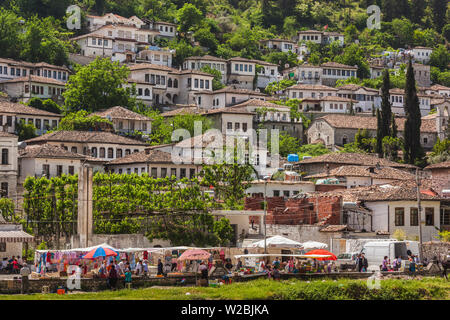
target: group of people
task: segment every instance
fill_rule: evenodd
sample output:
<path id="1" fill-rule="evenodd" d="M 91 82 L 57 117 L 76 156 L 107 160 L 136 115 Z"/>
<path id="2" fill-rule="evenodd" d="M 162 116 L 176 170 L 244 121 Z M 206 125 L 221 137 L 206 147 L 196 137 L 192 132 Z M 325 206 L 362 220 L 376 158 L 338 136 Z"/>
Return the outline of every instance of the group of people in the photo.
<path id="1" fill-rule="evenodd" d="M 123 259 L 118 263 L 113 260 L 108 264 L 105 259 L 102 264 L 98 270 L 98 275 L 102 278 L 106 278 L 108 287 L 113 290 L 116 289 L 117 282 L 119 278 L 124 278 L 125 283 L 131 283 L 132 279 L 132 272 L 131 267 L 129 262 Z M 138 261 L 134 270 L 134 273 L 136 276 L 149 275 L 148 260 L 143 260 Z"/>
<path id="2" fill-rule="evenodd" d="M 7 257 L 2 260 L 0 267 L 0 271 L 4 273 L 15 274 L 19 274 L 20 270 L 22 267 L 24 263 L 23 259 L 19 256 L 15 257 L 16 256 L 12 256 L 12 258 L 8 259 Z"/>

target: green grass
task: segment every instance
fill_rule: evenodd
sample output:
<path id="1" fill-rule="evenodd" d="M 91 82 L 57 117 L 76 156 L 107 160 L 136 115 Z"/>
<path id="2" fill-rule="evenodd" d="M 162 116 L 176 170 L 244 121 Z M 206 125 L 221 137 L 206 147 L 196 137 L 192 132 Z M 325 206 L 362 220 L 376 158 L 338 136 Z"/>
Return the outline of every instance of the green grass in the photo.
<path id="1" fill-rule="evenodd" d="M 450 282 L 442 278 L 430 278 L 406 280 L 396 279 L 381 280 L 381 289 L 368 289 L 366 281 L 362 280 L 352 280 L 342 279 L 337 281 L 331 280 L 322 281 L 320 280 L 308 282 L 307 281 L 291 280 L 277 282 L 265 279 L 227 285 L 216 288 L 200 287 L 165 287 L 112 291 L 105 291 L 93 293 L 72 293 L 64 295 L 50 294 L 10 295 L 0 295 L 0 300 L 28 299 L 33 300 L 106 300 L 123 299 L 166 300 L 203 300 L 207 299 L 230 300 L 300 300 L 365 300 L 369 299 L 386 300 L 393 300 L 441 299 L 450 300 Z"/>

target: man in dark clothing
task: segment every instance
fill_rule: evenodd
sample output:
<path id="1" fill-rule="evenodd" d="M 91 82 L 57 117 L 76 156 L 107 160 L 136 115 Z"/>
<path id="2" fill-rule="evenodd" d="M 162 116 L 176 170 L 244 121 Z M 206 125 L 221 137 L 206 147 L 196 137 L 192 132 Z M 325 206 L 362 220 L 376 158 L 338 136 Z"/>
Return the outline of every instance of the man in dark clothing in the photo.
<path id="1" fill-rule="evenodd" d="M 28 278 L 31 272 L 31 271 L 27 264 L 25 263 L 24 262 L 23 266 L 20 271 L 21 277 L 21 293 L 24 294 L 28 294 L 29 288 L 29 278 Z"/>
<path id="2" fill-rule="evenodd" d="M 116 285 L 118 277 L 117 272 L 115 268 L 114 264 L 112 264 L 108 276 L 108 283 L 111 290 L 115 290 L 116 289 Z"/>
<path id="3" fill-rule="evenodd" d="M 161 260 L 162 259 L 158 259 L 157 271 L 157 275 L 163 275 L 163 264 Z"/>
<path id="4" fill-rule="evenodd" d="M 367 271 L 368 266 L 368 262 L 363 252 L 358 259 L 357 262 L 357 268 L 358 272 L 363 272 Z"/>

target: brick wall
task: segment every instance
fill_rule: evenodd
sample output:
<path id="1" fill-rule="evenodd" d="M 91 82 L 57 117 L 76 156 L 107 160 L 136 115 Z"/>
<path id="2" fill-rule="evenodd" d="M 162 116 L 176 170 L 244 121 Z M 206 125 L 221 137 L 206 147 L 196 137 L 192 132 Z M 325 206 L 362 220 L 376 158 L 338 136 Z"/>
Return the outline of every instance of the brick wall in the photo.
<path id="1" fill-rule="evenodd" d="M 314 224 L 318 223 L 322 225 L 329 224 L 340 224 L 340 216 L 342 205 L 341 197 L 320 197 L 298 198 L 285 199 L 282 197 L 268 197 L 267 224 L 295 225 L 304 224 Z M 264 199 L 263 197 L 250 197 L 245 199 L 244 210 L 261 210 Z M 250 217 L 250 221 L 253 219 L 255 223 L 259 223 L 259 217 Z"/>

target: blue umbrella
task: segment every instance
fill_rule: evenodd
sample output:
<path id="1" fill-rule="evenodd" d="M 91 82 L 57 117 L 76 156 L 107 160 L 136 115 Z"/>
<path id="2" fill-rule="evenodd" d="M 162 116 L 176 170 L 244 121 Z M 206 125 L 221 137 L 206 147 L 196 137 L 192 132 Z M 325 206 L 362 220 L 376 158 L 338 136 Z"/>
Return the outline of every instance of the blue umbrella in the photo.
<path id="1" fill-rule="evenodd" d="M 99 247 L 92 250 L 85 255 L 84 254 L 83 259 L 93 259 L 99 257 L 116 256 L 119 254 L 113 250 L 110 249 L 105 247 Z"/>

